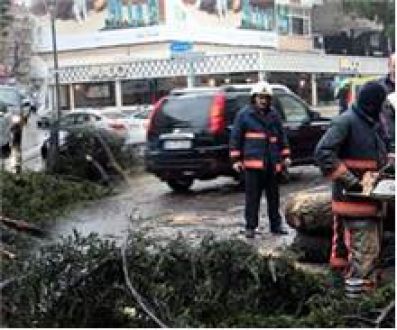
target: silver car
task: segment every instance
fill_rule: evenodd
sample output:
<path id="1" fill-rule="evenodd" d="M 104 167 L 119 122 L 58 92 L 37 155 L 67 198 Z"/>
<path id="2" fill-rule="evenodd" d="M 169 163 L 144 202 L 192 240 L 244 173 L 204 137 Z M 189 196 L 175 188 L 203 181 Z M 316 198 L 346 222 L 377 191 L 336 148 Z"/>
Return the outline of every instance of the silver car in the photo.
<path id="1" fill-rule="evenodd" d="M 117 137 L 124 141 L 127 139 L 130 128 L 130 121 L 126 115 L 118 111 L 84 110 L 77 110 L 64 114 L 59 121 L 59 142 L 61 146 L 64 142 L 69 130 L 85 128 L 93 128 L 105 131 L 116 137 Z M 41 148 L 41 154 L 43 158 L 46 158 L 50 145 L 50 137 L 51 121 L 46 122 L 41 122 L 40 128 L 44 129 L 48 129 L 45 139 Z"/>
<path id="2" fill-rule="evenodd" d="M 13 86 L 4 85 L 0 85 L 0 139 L 1 155 L 7 156 L 9 153 L 12 140 L 12 134 L 13 128 L 19 125 L 23 125 L 25 120 L 27 120 L 28 113 L 25 111 L 26 107 L 23 103 L 21 96 L 17 88 Z"/>

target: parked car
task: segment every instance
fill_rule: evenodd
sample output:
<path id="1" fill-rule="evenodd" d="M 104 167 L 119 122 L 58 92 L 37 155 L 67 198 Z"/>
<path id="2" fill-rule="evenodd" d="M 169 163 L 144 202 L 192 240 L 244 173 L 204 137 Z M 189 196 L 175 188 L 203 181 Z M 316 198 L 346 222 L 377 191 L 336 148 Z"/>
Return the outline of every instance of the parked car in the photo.
<path id="1" fill-rule="evenodd" d="M 64 140 L 69 130 L 72 130 L 88 128 L 92 128 L 105 131 L 125 141 L 128 136 L 128 132 L 130 128 L 129 118 L 124 114 L 120 112 L 112 111 L 107 112 L 98 110 L 80 110 L 70 112 L 62 116 L 59 121 L 59 134 L 60 144 Z M 50 131 L 48 131 L 45 139 L 42 145 L 41 150 L 42 157 L 46 158 L 49 149 L 50 139 Z M 41 122 L 39 127 L 50 130 L 52 125 L 50 118 L 47 122 Z"/>
<path id="2" fill-rule="evenodd" d="M 9 157 L 11 143 L 16 132 L 21 130 L 22 126 L 28 120 L 30 104 L 26 101 L 24 101 L 17 87 L 6 85 L 0 85 L 0 140 L 1 156 Z"/>
<path id="3" fill-rule="evenodd" d="M 229 86 L 214 88 L 208 88 L 186 89 L 186 93 L 181 89 L 174 91 L 168 96 L 160 100 L 152 111 L 148 129 L 147 149 L 145 156 L 146 170 L 152 173 L 167 183 L 174 191 L 185 191 L 192 185 L 195 179 L 212 179 L 221 175 L 237 177 L 236 172 L 233 171 L 229 157 L 229 137 L 235 115 L 243 106 L 249 103 L 250 97 L 250 89 L 243 90 Z M 313 164 L 313 151 L 320 138 L 329 126 L 330 119 L 321 117 L 319 113 L 312 110 L 309 105 L 291 91 L 274 89 L 273 106 L 279 111 L 290 142 L 292 165 Z"/>
<path id="4" fill-rule="evenodd" d="M 6 104 L 2 102 L 0 102 L 0 145 L 1 149 L 0 151 L 2 156 L 8 157 L 10 153 L 10 149 L 12 137 L 11 130 L 13 123 L 13 118 L 12 120 L 13 115 L 8 109 Z"/>
<path id="5" fill-rule="evenodd" d="M 126 141 L 126 145 L 144 145 L 146 142 L 146 134 L 147 128 L 149 121 L 149 115 L 152 108 L 146 108 L 146 109 L 134 112 L 128 117 L 129 121 L 129 130 L 128 135 Z"/>

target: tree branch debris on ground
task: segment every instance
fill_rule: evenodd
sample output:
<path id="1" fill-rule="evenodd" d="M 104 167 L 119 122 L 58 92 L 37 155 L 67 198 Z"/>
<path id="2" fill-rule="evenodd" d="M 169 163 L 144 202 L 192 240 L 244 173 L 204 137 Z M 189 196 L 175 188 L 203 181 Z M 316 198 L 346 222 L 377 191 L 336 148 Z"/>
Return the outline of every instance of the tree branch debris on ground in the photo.
<path id="1" fill-rule="evenodd" d="M 0 283 L 2 326 L 17 327 L 242 327 L 394 327 L 394 282 L 385 284 L 369 295 L 353 300 L 345 298 L 343 290 L 334 285 L 335 278 L 332 273 L 324 272 L 315 274 L 298 267 L 290 255 L 280 253 L 276 255 L 264 256 L 253 246 L 239 239 L 218 240 L 212 234 L 194 244 L 181 236 L 167 241 L 145 237 L 143 233 L 130 233 L 121 248 L 115 242 L 103 239 L 94 234 L 84 237 L 76 232 L 56 243 L 40 244 L 39 238 L 30 235 L 43 219 L 51 220 L 60 210 L 52 210 L 57 203 L 62 208 L 68 207 L 83 196 L 87 200 L 101 197 L 110 190 L 71 181 L 63 182 L 62 178 L 30 173 L 14 176 L 2 173 L 10 192 L 0 221 L 2 265 Z M 48 205 L 30 201 L 28 196 L 32 194 L 39 199 L 47 198 Z M 43 186 L 52 191 L 51 197 L 45 196 L 40 192 Z M 33 219 L 31 223 L 15 219 Z M 25 230 L 32 226 L 33 231 Z M 25 205 L 19 204 L 26 200 Z"/>
<path id="2" fill-rule="evenodd" d="M 22 327 L 192 327 L 362 327 L 375 326 L 394 327 L 394 283 L 387 284 L 368 296 L 353 300 L 344 297 L 343 290 L 330 287 L 328 275 L 313 275 L 296 268 L 291 260 L 281 257 L 264 257 L 248 244 L 240 240 L 218 240 L 211 236 L 206 237 L 195 247 L 181 237 L 167 243 L 145 238 L 141 233 L 130 233 L 121 248 L 111 241 L 101 239 L 95 234 L 83 238 L 76 231 L 74 236 L 68 237 L 56 244 L 42 247 L 28 262 L 14 262 L 9 272 L 10 279 L 22 273 L 26 276 L 12 282 L 1 288 L 3 326 Z"/>

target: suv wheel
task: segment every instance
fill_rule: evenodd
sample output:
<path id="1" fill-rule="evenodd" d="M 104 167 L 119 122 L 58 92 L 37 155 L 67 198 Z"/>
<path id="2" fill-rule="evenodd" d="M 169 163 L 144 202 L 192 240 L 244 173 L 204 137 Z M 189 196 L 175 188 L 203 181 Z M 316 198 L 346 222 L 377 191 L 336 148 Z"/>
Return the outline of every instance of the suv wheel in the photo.
<path id="1" fill-rule="evenodd" d="M 194 180 L 190 178 L 179 178 L 177 179 L 171 179 L 167 180 L 167 183 L 172 190 L 179 193 L 188 191 L 189 189 L 192 185 Z"/>

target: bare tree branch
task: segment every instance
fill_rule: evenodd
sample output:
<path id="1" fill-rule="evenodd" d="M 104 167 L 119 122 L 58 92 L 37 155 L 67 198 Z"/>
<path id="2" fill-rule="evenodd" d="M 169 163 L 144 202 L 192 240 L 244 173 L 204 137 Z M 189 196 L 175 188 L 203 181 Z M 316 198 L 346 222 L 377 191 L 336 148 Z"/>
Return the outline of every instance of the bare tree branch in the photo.
<path id="1" fill-rule="evenodd" d="M 123 244 L 121 248 L 121 252 L 123 268 L 124 275 L 127 286 L 131 294 L 134 298 L 136 301 L 149 317 L 158 325 L 162 328 L 168 328 L 168 326 L 159 319 L 156 316 L 146 305 L 143 298 L 132 285 L 130 278 L 129 278 L 127 266 L 126 256 L 127 236 L 126 236 L 124 240 Z"/>

